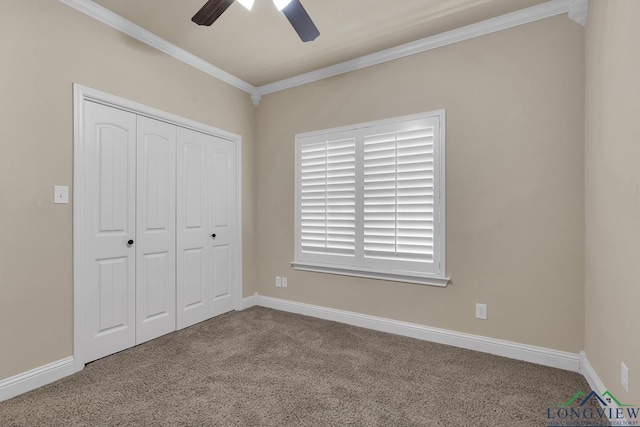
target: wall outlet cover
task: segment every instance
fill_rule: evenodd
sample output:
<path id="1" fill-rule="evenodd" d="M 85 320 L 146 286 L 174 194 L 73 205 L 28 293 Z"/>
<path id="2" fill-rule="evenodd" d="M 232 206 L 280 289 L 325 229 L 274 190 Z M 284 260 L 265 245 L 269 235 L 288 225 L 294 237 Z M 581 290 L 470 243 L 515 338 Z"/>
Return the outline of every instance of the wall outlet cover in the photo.
<path id="1" fill-rule="evenodd" d="M 477 319 L 486 320 L 487 318 L 487 305 L 478 303 L 476 305 L 476 317 Z"/>
<path id="2" fill-rule="evenodd" d="M 68 197 L 69 191 L 69 187 L 67 186 L 63 186 L 55 185 L 54 188 L 54 203 L 57 204 L 68 204 L 69 202 Z"/>

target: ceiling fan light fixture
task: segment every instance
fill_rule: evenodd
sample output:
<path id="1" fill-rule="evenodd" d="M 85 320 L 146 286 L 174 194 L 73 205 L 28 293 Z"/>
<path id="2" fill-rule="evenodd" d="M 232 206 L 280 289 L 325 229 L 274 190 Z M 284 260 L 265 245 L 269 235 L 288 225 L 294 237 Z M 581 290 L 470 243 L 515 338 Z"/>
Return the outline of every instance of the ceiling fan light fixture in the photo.
<path id="1" fill-rule="evenodd" d="M 250 12 L 254 4 L 254 0 L 238 0 L 240 4 L 241 4 L 247 9 L 248 9 Z"/>
<path id="2" fill-rule="evenodd" d="M 282 11 L 286 6 L 288 6 L 291 1 L 292 0 L 273 0 L 274 3 L 278 11 Z"/>
<path id="3" fill-rule="evenodd" d="M 299 0 L 273 0 L 278 11 L 282 11 L 302 41 L 307 42 L 314 40 L 321 34 Z M 198 25 L 211 26 L 236 0 L 207 0 L 203 7 L 192 17 L 192 21 Z M 251 10 L 255 0 L 238 0 L 246 9 Z"/>

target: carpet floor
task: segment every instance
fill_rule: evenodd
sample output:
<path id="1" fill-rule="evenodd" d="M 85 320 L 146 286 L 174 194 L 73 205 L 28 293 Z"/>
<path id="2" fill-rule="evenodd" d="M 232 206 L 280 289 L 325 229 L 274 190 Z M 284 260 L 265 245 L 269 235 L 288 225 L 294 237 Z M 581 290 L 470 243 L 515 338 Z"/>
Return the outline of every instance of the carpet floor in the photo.
<path id="1" fill-rule="evenodd" d="M 547 407 L 566 401 L 579 390 L 591 391 L 585 379 L 579 374 L 500 357 L 259 307 L 239 312 L 232 312 L 88 364 L 83 371 L 31 392 L 0 403 L 0 426 L 378 426 L 548 426 Z"/>

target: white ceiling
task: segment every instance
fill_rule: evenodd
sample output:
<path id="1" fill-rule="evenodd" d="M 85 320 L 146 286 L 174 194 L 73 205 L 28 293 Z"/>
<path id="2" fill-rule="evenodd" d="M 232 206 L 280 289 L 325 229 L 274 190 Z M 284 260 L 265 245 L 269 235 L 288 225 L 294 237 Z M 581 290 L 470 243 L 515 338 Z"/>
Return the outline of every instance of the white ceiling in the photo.
<path id="1" fill-rule="evenodd" d="M 96 3 L 200 58 L 234 75 L 255 86 L 260 86 L 447 31 L 542 3 L 547 0 L 300 0 L 322 34 L 314 42 L 302 43 L 284 15 L 277 11 L 271 0 L 257 0 L 251 13 L 236 1 L 211 27 L 197 26 L 190 19 L 207 0 L 92 0 Z"/>

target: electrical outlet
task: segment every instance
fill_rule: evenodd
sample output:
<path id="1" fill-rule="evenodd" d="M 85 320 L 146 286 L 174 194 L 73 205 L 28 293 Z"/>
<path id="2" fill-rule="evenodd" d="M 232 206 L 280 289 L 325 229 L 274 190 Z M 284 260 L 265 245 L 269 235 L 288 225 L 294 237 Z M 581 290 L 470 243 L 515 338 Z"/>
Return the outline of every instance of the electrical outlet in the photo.
<path id="1" fill-rule="evenodd" d="M 276 276 L 275 281 L 275 286 L 278 287 L 282 287 L 282 277 L 280 276 Z"/>
<path id="2" fill-rule="evenodd" d="M 626 393 L 630 392 L 629 391 L 629 371 L 627 366 L 622 362 L 621 363 L 621 382 L 622 386 Z"/>
<path id="3" fill-rule="evenodd" d="M 487 305 L 485 304 L 481 304 L 477 303 L 476 306 L 476 318 L 479 319 L 486 320 L 487 318 Z"/>
<path id="4" fill-rule="evenodd" d="M 286 288 L 288 285 L 287 277 L 284 277 L 284 275 L 281 279 L 281 284 L 283 288 Z"/>

